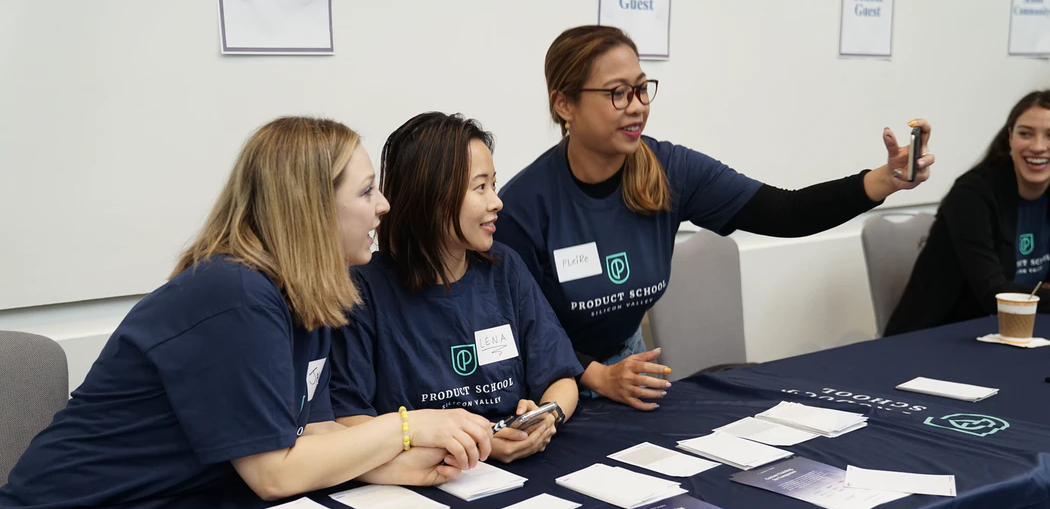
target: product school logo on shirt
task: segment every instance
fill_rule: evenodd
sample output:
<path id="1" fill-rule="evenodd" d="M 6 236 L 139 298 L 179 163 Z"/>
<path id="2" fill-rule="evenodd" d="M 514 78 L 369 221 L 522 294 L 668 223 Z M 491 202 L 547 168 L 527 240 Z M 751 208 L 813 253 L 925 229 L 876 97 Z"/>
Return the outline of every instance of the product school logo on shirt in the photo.
<path id="1" fill-rule="evenodd" d="M 473 374 L 476 370 L 478 366 L 476 350 L 476 346 L 474 343 L 451 346 L 451 363 L 453 368 L 456 373 L 462 376 L 467 376 Z"/>
<path id="2" fill-rule="evenodd" d="M 1022 255 L 1028 255 L 1032 253 L 1034 249 L 1035 245 L 1034 238 L 1034 234 L 1030 233 L 1026 233 L 1019 236 L 1019 250 Z"/>
<path id="3" fill-rule="evenodd" d="M 606 271 L 610 280 L 616 284 L 622 284 L 626 282 L 630 275 L 630 269 L 626 252 L 621 252 L 606 256 Z"/>

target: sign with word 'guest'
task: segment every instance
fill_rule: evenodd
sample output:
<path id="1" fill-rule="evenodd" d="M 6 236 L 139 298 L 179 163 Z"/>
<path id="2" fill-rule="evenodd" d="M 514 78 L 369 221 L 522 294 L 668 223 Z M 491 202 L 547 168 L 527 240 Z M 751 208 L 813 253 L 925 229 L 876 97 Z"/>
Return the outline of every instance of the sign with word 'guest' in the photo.
<path id="1" fill-rule="evenodd" d="M 671 0 L 599 0 L 598 25 L 613 26 L 624 30 L 637 45 L 640 59 L 669 59 L 669 32 Z"/>
<path id="2" fill-rule="evenodd" d="M 892 49 L 893 15 L 893 0 L 842 0 L 839 52 L 840 56 L 867 56 L 890 57 Z"/>

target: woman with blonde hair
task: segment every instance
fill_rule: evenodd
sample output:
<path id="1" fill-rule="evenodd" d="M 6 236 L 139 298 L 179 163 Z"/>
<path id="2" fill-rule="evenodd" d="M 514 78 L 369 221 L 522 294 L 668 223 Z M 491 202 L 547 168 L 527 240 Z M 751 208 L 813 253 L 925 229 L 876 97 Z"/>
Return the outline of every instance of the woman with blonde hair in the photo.
<path id="1" fill-rule="evenodd" d="M 346 266 L 369 262 L 371 232 L 390 206 L 374 186 L 374 170 L 354 130 L 331 120 L 290 117 L 275 120 L 256 131 L 244 146 L 230 176 L 200 234 L 179 259 L 169 281 L 140 301 L 120 324 L 68 404 L 32 442 L 0 490 L 0 507 L 254 507 L 265 502 L 335 485 L 354 478 L 381 483 L 434 484 L 457 476 L 460 469 L 441 463 L 450 454 L 465 469 L 488 456 L 491 434 L 487 421 L 461 410 L 391 413 L 350 429 L 335 423 L 328 390 L 331 331 L 348 323 L 347 314 L 360 299 Z"/>
<path id="2" fill-rule="evenodd" d="M 647 411 L 659 405 L 642 399 L 660 399 L 671 383 L 643 374 L 670 372 L 665 366 L 654 363 L 659 351 L 646 352 L 639 327 L 644 314 L 662 295 L 669 279 L 674 239 L 682 220 L 728 236 L 735 228 L 769 236 L 800 237 L 832 228 L 870 209 L 898 190 L 913 188 L 928 178 L 932 154 L 921 157 L 917 178 L 911 183 L 898 175 L 907 164 L 908 148 L 899 146 L 889 127 L 881 134 L 887 153 L 886 165 L 845 178 L 794 191 L 780 190 L 749 178 L 713 158 L 680 145 L 643 136 L 652 100 L 656 97 L 658 81 L 642 72 L 635 43 L 622 31 L 610 26 L 581 26 L 564 31 L 551 45 L 544 60 L 550 117 L 562 130 L 563 139 L 508 182 L 500 195 L 506 204 L 498 222 L 496 239 L 517 251 L 539 284 L 572 341 L 584 371 L 579 381 L 587 397 L 604 396 Z M 909 125 L 921 127 L 924 148 L 931 129 L 924 120 L 913 120 Z"/>

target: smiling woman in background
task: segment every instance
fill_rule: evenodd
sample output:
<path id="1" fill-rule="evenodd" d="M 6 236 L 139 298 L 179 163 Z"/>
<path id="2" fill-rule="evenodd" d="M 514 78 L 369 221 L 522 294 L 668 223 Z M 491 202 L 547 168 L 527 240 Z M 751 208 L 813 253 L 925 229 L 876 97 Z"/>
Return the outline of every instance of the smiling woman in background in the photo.
<path id="1" fill-rule="evenodd" d="M 644 314 L 659 299 L 668 283 L 675 235 L 682 220 L 725 235 L 737 229 L 770 236 L 797 237 L 824 231 L 867 211 L 898 190 L 913 188 L 928 178 L 932 154 L 922 156 L 914 183 L 898 178 L 899 170 L 907 167 L 908 147 L 899 147 L 892 131 L 886 127 L 881 136 L 887 152 L 886 163 L 871 171 L 793 191 L 777 189 L 744 176 L 711 157 L 682 146 L 642 135 L 659 83 L 642 72 L 635 43 L 619 29 L 606 26 L 581 26 L 564 31 L 551 45 L 544 60 L 551 119 L 561 127 L 563 140 L 514 177 L 500 193 L 506 205 L 497 224 L 496 239 L 517 251 L 537 281 L 571 339 L 585 372 L 579 380 L 586 396 L 602 395 L 645 411 L 659 406 L 641 398 L 660 398 L 671 383 L 642 373 L 666 373 L 667 367 L 653 363 L 659 351 L 646 352 L 639 327 Z M 921 119 L 909 124 L 921 127 L 924 148 L 931 128 Z"/>
<path id="2" fill-rule="evenodd" d="M 899 303 L 887 324 L 886 336 L 995 314 L 997 308 L 995 294 L 1006 292 L 1029 293 L 1050 275 L 1050 209 L 1047 205 L 1047 190 L 1050 185 L 1050 90 L 1029 92 L 1012 108 L 1005 123 L 993 139 L 981 161 L 957 180 L 942 202 L 924 248 L 917 258 L 911 277 Z M 1040 298 L 1038 312 L 1050 312 L 1050 286 L 1044 284 L 1036 293 Z"/>

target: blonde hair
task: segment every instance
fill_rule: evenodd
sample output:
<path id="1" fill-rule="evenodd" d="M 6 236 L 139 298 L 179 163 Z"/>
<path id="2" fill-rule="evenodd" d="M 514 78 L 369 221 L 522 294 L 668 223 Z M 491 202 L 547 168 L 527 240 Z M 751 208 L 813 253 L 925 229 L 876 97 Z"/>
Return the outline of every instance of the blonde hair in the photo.
<path id="1" fill-rule="evenodd" d="M 343 326 L 347 323 L 346 312 L 361 301 L 348 273 L 346 256 L 341 246 L 335 199 L 335 189 L 343 177 L 343 171 L 359 141 L 359 135 L 345 125 L 331 120 L 300 117 L 283 117 L 270 122 L 256 131 L 244 145 L 229 177 L 204 226 L 193 243 L 183 252 L 170 278 L 213 256 L 222 255 L 262 272 L 271 278 L 281 290 L 297 323 L 308 329 Z"/>
<path id="2" fill-rule="evenodd" d="M 589 76 L 595 60 L 608 51 L 620 46 L 627 46 L 637 55 L 637 47 L 627 34 L 615 27 L 594 25 L 587 25 L 568 29 L 558 36 L 548 49 L 545 60 L 545 75 L 548 89 L 549 109 L 552 120 L 560 126 L 563 138 L 568 134 L 567 123 L 555 110 L 555 101 L 559 91 L 573 101 L 578 101 L 585 83 Z M 647 215 L 670 210 L 671 197 L 666 176 L 660 163 L 652 149 L 643 140 L 635 152 L 627 157 L 623 175 L 622 192 L 625 205 L 634 212 Z"/>

